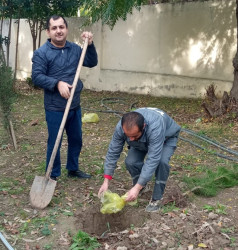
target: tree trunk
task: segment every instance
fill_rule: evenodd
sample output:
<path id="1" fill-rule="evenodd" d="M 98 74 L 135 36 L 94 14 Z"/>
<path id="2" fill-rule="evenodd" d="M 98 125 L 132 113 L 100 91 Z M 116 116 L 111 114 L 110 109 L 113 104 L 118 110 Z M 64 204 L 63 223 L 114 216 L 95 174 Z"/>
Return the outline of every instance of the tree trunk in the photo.
<path id="1" fill-rule="evenodd" d="M 15 60 L 15 64 L 14 77 L 14 81 L 16 78 L 17 67 L 18 53 L 19 38 L 20 23 L 20 18 L 18 18 L 17 24 L 18 22 L 17 31 L 16 45 Z"/>
<path id="2" fill-rule="evenodd" d="M 204 110 L 206 115 L 210 118 L 214 118 L 222 116 L 230 112 L 231 116 L 231 117 L 236 116 L 233 118 L 238 117 L 238 111 L 237 107 L 238 107 L 236 99 L 230 97 L 226 91 L 224 91 L 222 99 L 216 97 L 215 92 L 215 87 L 212 83 L 206 90 L 206 97 L 203 101 L 202 106 Z"/>
<path id="3" fill-rule="evenodd" d="M 33 51 L 37 50 L 36 49 L 37 36 L 38 30 L 38 21 L 34 20 L 33 21 L 29 19 L 28 18 L 29 27 L 30 25 L 30 30 L 32 35 L 33 47 Z"/>
<path id="4" fill-rule="evenodd" d="M 0 43 L 0 64 L 6 65 L 6 63 L 5 56 L 3 48 L 2 43 Z"/>
<path id="5" fill-rule="evenodd" d="M 2 36 L 3 22 L 3 17 L 2 15 L 1 20 L 0 32 L 0 36 Z"/>
<path id="6" fill-rule="evenodd" d="M 230 95 L 237 100 L 238 100 L 238 52 L 237 52 L 234 59 L 233 58 L 234 74 L 234 79 L 233 84 Z"/>
<path id="7" fill-rule="evenodd" d="M 237 50 L 234 60 L 233 58 L 234 74 L 234 79 L 232 88 L 230 94 L 231 97 L 236 99 L 237 101 L 238 99 L 238 33 L 237 36 Z M 238 26 L 238 0 L 236 0 L 236 30 Z"/>
<path id="8" fill-rule="evenodd" d="M 6 59 L 7 66 L 9 66 L 9 62 L 10 48 L 11 34 L 11 29 L 12 21 L 12 17 L 10 17 L 9 27 L 8 34 L 8 40 L 6 46 L 7 50 L 7 54 Z"/>
<path id="9" fill-rule="evenodd" d="M 39 49 L 41 42 L 41 40 L 42 26 L 43 26 L 42 22 L 40 22 L 39 33 L 38 46 Z"/>

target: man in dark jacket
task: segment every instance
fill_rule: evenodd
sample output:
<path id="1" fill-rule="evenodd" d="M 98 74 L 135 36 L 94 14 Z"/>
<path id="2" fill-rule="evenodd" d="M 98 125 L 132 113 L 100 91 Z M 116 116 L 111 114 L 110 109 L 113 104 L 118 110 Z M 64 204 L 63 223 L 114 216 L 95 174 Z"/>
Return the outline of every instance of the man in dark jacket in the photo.
<path id="1" fill-rule="evenodd" d="M 162 204 L 162 199 L 167 180 L 169 176 L 170 169 L 169 162 L 171 157 L 175 151 L 179 133 L 181 128 L 175 121 L 162 110 L 155 108 L 141 108 L 132 112 L 125 114 L 118 123 L 109 146 L 104 165 L 104 182 L 101 187 L 98 194 L 99 196 L 108 189 L 109 184 L 109 180 L 111 180 L 115 170 L 117 162 L 123 149 L 125 142 L 127 142 L 129 150 L 125 161 L 126 167 L 132 178 L 133 186 L 127 193 L 127 201 L 131 201 L 135 200 L 142 189 L 146 186 L 147 182 L 151 180 L 152 176 L 155 175 L 155 182 L 151 201 L 146 208 L 146 212 L 151 212 L 158 211 Z"/>
<path id="2" fill-rule="evenodd" d="M 78 64 L 82 51 L 81 47 L 66 40 L 68 32 L 68 25 L 65 19 L 60 16 L 54 15 L 49 18 L 47 22 L 47 33 L 49 38 L 45 44 L 35 51 L 32 60 L 32 79 L 35 85 L 44 89 L 44 103 L 48 132 L 47 155 L 46 167 L 48 166 L 63 116 L 67 101 L 70 96 L 70 90 L 72 87 Z M 68 140 L 67 168 L 69 177 L 90 178 L 91 176 L 79 170 L 78 164 L 78 160 L 82 145 L 82 141 L 80 97 L 80 93 L 83 87 L 83 84 L 79 78 L 77 85 L 67 119 L 66 121 L 65 128 Z M 93 41 L 93 36 L 91 32 L 83 32 L 81 36 L 84 41 L 87 36 L 88 38 L 88 46 L 83 65 L 90 68 L 97 65 L 97 53 Z M 51 174 L 51 178 L 55 180 L 61 175 L 60 144 L 53 166 Z"/>

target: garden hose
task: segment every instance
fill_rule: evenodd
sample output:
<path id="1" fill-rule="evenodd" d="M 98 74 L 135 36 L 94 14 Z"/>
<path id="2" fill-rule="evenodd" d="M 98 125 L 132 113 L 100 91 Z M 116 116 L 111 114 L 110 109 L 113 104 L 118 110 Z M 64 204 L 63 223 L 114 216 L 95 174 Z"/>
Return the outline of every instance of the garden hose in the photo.
<path id="1" fill-rule="evenodd" d="M 208 150 L 200 145 L 195 143 L 190 140 L 184 138 L 180 136 L 179 135 L 179 139 L 184 140 L 182 141 L 188 142 L 193 145 L 205 151 L 207 151 L 212 154 L 220 157 L 231 161 L 238 162 L 238 158 L 230 157 L 231 156 L 226 156 L 226 155 L 211 151 Z"/>
<path id="2" fill-rule="evenodd" d="M 107 101 L 111 103 L 118 103 L 118 101 L 125 103 L 127 103 L 123 101 L 126 99 L 118 98 L 103 98 L 101 101 L 101 106 L 105 107 L 108 110 L 100 110 L 88 108 L 82 107 L 82 109 L 94 112 L 108 113 L 112 113 L 119 117 L 120 119 L 122 115 L 126 113 L 125 112 L 114 110 L 113 110 L 107 106 L 104 102 Z M 135 102 L 131 104 L 129 110 L 135 109 L 134 108 L 134 106 L 139 102 Z"/>
<path id="3" fill-rule="evenodd" d="M 191 130 L 183 128 L 182 127 L 181 131 L 198 138 L 205 141 L 210 144 L 219 148 L 231 154 L 238 156 L 238 152 L 234 150 L 230 149 L 218 142 L 208 137 L 203 135 L 199 135 Z M 85 108 L 82 109 L 93 111 L 95 112 L 112 113 L 119 117 L 120 119 L 124 112 L 115 110 L 113 110 L 106 105 L 105 102 L 115 103 L 120 102 L 121 102 L 125 103 L 125 99 L 117 98 L 103 98 L 101 101 L 101 105 L 107 109 L 108 110 L 97 110 Z M 178 137 L 183 141 L 187 142 L 205 151 L 207 151 L 212 154 L 217 156 L 231 161 L 238 162 L 238 158 L 231 157 L 223 154 L 211 151 L 192 141 L 181 136 Z M 130 105 L 130 110 L 134 109 L 135 104 L 137 104 L 137 102 L 135 102 Z"/>
<path id="4" fill-rule="evenodd" d="M 208 136 L 199 135 L 196 133 L 190 130 L 182 128 L 181 131 L 182 131 L 188 134 L 192 135 L 205 141 L 225 151 L 235 155 L 238 156 L 238 152 L 233 150 L 229 149 L 220 143 L 207 137 Z"/>

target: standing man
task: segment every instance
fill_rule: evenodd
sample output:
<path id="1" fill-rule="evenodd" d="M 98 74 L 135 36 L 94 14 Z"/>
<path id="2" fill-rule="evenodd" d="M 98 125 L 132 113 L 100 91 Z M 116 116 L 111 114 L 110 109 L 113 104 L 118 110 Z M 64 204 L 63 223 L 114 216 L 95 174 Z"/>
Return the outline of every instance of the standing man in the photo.
<path id="1" fill-rule="evenodd" d="M 48 130 L 47 157 L 46 162 L 46 166 L 48 166 L 60 126 L 64 113 L 68 98 L 70 97 L 70 93 L 76 72 L 78 64 L 82 51 L 81 47 L 66 40 L 68 33 L 68 24 L 64 17 L 53 15 L 47 21 L 47 34 L 49 38 L 45 44 L 35 51 L 32 60 L 32 79 L 34 84 L 44 89 L 44 103 L 46 119 Z M 92 177 L 78 169 L 78 160 L 82 145 L 82 141 L 80 97 L 80 93 L 83 87 L 83 82 L 79 78 L 77 85 L 68 115 L 65 126 L 68 142 L 67 162 L 66 167 L 68 171 L 68 177 L 87 178 Z M 81 36 L 84 41 L 87 36 L 88 38 L 88 46 L 83 65 L 90 68 L 97 65 L 97 53 L 93 41 L 93 36 L 91 32 L 83 32 Z M 60 151 L 61 141 L 58 149 L 51 174 L 51 178 L 55 180 L 61 175 L 61 170 Z"/>
<path id="2" fill-rule="evenodd" d="M 108 189 L 110 179 L 111 180 L 115 170 L 117 162 L 123 149 L 124 144 L 126 141 L 128 145 L 128 154 L 125 161 L 126 167 L 132 178 L 133 186 L 127 193 L 127 197 L 126 201 L 132 201 L 136 199 L 140 191 L 146 186 L 147 182 L 151 180 L 154 173 L 155 177 L 155 182 L 151 201 L 146 208 L 146 212 L 151 212 L 158 211 L 163 203 L 161 201 L 163 196 L 170 169 L 169 162 L 171 157 L 175 151 L 179 133 L 181 128 L 176 122 L 163 111 L 156 108 L 141 108 L 123 115 L 122 119 L 118 123 L 111 141 L 109 147 L 104 165 L 104 182 L 99 190 L 99 196 Z"/>

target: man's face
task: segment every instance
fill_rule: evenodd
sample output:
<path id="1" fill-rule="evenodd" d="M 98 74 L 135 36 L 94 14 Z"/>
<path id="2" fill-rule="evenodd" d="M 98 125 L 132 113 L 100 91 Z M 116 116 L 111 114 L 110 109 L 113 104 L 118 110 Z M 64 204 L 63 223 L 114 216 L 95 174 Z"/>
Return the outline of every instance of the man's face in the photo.
<path id="1" fill-rule="evenodd" d="M 138 126 L 134 125 L 136 126 L 134 126 L 130 129 L 126 129 L 126 127 L 124 126 L 122 127 L 125 134 L 130 140 L 131 141 L 137 141 L 142 135 L 142 131 L 139 130 Z"/>
<path id="2" fill-rule="evenodd" d="M 54 20 L 51 17 L 50 21 L 49 30 L 47 30 L 47 33 L 50 39 L 52 44 L 57 47 L 63 47 L 65 44 L 68 33 L 68 30 L 65 24 L 63 19 L 61 18 Z"/>

